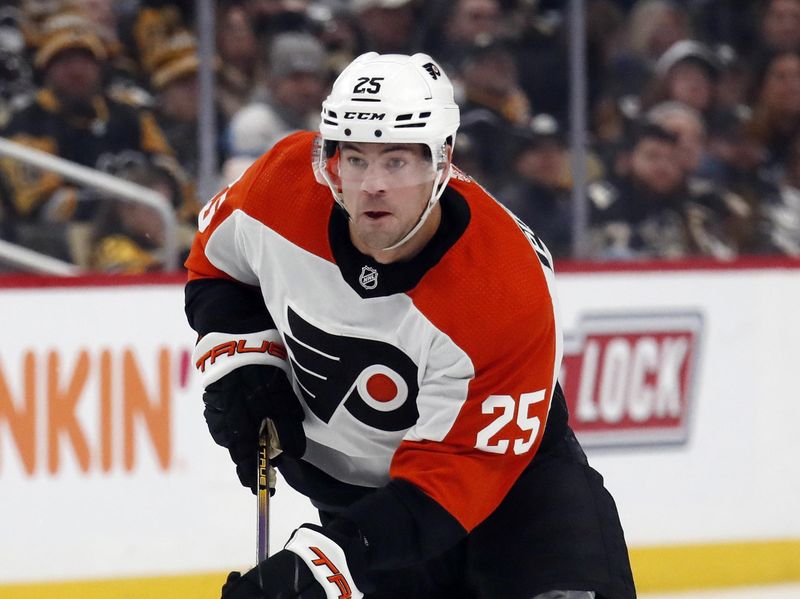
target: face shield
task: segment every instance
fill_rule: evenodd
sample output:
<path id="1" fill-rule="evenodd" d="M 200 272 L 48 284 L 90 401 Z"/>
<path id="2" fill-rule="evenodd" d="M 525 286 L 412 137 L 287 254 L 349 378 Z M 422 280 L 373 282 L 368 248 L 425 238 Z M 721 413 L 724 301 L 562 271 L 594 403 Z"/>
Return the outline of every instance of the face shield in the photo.
<path id="1" fill-rule="evenodd" d="M 417 196 L 421 187 L 425 189 L 428 201 L 416 224 L 401 240 L 383 250 L 390 250 L 400 246 L 418 231 L 435 205 L 449 180 L 451 148 L 448 143 L 442 143 L 433 154 L 428 144 L 402 143 L 395 144 L 366 142 L 360 143 L 326 141 L 318 136 L 314 151 L 314 171 L 318 181 L 328 185 L 340 206 L 347 212 L 345 198 L 351 198 L 360 194 L 373 195 L 389 194 L 395 197 L 402 196 L 405 192 L 411 197 Z"/>
<path id="2" fill-rule="evenodd" d="M 378 194 L 417 189 L 421 186 L 433 187 L 440 169 L 435 166 L 427 147 L 420 144 L 392 144 L 370 143 L 356 144 L 343 142 L 332 144 L 332 152 L 325 156 L 320 166 L 325 177 L 340 194 L 349 196 L 355 193 Z"/>

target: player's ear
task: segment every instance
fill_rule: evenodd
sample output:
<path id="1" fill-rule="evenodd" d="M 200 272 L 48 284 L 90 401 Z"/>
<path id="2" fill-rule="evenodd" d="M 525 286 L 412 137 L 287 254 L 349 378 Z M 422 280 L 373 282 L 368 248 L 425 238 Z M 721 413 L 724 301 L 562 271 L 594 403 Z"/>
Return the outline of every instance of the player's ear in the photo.
<path id="1" fill-rule="evenodd" d="M 446 168 L 452 163 L 453 149 L 453 136 L 448 136 L 443 144 L 437 160 L 436 167 L 437 170 L 441 170 Z"/>

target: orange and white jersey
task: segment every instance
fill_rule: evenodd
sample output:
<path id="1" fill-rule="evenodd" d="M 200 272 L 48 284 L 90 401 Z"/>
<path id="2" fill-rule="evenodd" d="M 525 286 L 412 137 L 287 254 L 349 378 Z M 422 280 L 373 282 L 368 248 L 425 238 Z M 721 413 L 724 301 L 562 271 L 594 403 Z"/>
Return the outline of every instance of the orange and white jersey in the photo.
<path id="1" fill-rule="evenodd" d="M 487 517 L 498 505 L 538 449 L 545 427 L 562 353 L 550 256 L 540 241 L 476 183 L 457 171 L 441 199 L 443 223 L 423 252 L 407 262 L 382 265 L 357 251 L 349 240 L 346 214 L 335 205 L 329 189 L 316 181 L 311 166 L 313 133 L 299 133 L 286 137 L 200 212 L 198 233 L 187 264 L 191 281 L 224 278 L 260 288 L 264 303 L 287 349 L 293 385 L 304 406 L 307 450 L 302 462 L 340 484 L 376 489 L 397 478 L 414 484 L 451 514 L 468 532 Z"/>

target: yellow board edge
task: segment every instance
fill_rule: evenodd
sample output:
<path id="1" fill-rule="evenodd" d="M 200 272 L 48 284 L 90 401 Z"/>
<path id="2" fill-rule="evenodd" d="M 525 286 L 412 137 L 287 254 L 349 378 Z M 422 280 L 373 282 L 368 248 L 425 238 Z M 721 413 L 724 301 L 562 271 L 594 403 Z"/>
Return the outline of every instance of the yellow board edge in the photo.
<path id="1" fill-rule="evenodd" d="M 733 543 L 703 544 L 646 547 L 631 548 L 630 553 L 631 563 L 637 588 L 641 592 L 672 591 L 769 584 L 800 581 L 800 540 L 749 541 Z"/>
<path id="2" fill-rule="evenodd" d="M 638 592 L 643 593 L 771 584 L 800 581 L 800 540 L 777 540 L 772 541 L 640 547 L 630 549 L 631 562 Z M 16 584 L 0 586 L 0 599 L 218 599 L 226 572 L 190 575 L 61 582 Z"/>

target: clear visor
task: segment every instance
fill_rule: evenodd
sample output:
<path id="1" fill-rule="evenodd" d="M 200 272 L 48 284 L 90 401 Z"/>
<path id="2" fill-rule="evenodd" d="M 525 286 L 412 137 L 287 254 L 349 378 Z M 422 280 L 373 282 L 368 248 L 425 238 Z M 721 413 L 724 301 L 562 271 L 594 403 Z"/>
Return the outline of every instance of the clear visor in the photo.
<path id="1" fill-rule="evenodd" d="M 437 177 L 437 170 L 426 145 L 417 144 L 356 143 L 343 142 L 336 144 L 333 155 L 323 154 L 317 166 L 324 170 L 326 177 L 339 192 L 354 192 L 379 193 L 393 190 L 417 188 L 421 185 L 432 185 Z"/>

